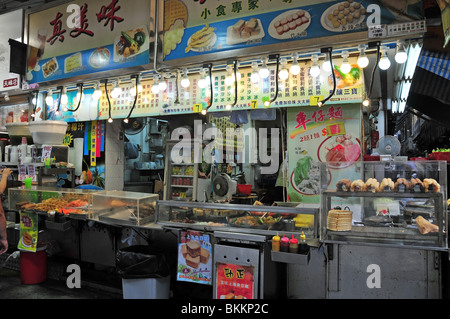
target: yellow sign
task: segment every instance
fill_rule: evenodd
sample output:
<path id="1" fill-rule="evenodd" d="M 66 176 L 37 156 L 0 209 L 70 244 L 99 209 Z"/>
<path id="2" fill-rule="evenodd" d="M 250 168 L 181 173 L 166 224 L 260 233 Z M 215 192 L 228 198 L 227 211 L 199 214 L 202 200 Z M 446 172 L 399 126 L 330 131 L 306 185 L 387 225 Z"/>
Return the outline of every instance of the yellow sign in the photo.
<path id="1" fill-rule="evenodd" d="M 90 166 L 96 166 L 96 157 L 97 137 L 97 121 L 93 121 L 92 123 L 91 130 L 91 141 L 90 160 Z"/>
<path id="2" fill-rule="evenodd" d="M 345 134 L 345 126 L 344 122 L 338 122 L 334 123 L 326 124 L 327 136 L 332 136 L 341 135 Z"/>
<path id="3" fill-rule="evenodd" d="M 257 100 L 251 100 L 250 103 L 251 109 L 257 109 Z"/>
<path id="4" fill-rule="evenodd" d="M 200 113 L 202 111 L 203 107 L 203 105 L 199 103 L 200 104 L 194 104 L 193 107 L 193 112 L 196 113 Z"/>
<path id="5" fill-rule="evenodd" d="M 321 101 L 325 98 L 321 95 L 312 95 L 314 96 L 310 96 L 310 105 L 313 106 L 317 106 L 319 101 Z"/>

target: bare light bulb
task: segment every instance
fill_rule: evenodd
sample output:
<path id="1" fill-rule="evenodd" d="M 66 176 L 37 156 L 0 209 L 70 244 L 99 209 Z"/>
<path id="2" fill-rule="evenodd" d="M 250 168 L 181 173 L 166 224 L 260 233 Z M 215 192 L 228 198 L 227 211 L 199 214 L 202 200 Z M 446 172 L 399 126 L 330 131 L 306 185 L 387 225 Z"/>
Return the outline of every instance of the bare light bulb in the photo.
<path id="1" fill-rule="evenodd" d="M 404 42 L 399 40 L 398 42 L 397 40 L 397 51 L 395 57 L 395 61 L 400 64 L 406 63 L 408 56 L 404 48 Z"/>
<path id="2" fill-rule="evenodd" d="M 50 89 L 48 92 L 45 100 L 47 105 L 50 106 L 54 105 L 53 104 L 53 91 Z"/>
<path id="3" fill-rule="evenodd" d="M 391 63 L 387 55 L 386 50 L 387 50 L 386 48 L 382 48 L 381 51 L 381 57 L 379 61 L 379 68 L 383 70 L 387 70 L 390 67 Z"/>
<path id="4" fill-rule="evenodd" d="M 287 69 L 286 68 L 286 63 L 284 59 L 281 63 L 281 70 L 280 70 L 278 75 L 281 80 L 287 80 L 289 76 L 289 73 Z"/>
<path id="5" fill-rule="evenodd" d="M 101 90 L 100 89 L 100 84 L 98 83 L 97 82 L 96 87 L 93 94 L 93 99 L 97 101 L 98 100 L 99 100 L 102 94 Z"/>
<path id="6" fill-rule="evenodd" d="M 121 91 L 119 87 L 117 82 L 116 82 L 113 89 L 110 94 L 110 95 L 113 99 L 117 99 L 119 96 Z"/>
<path id="7" fill-rule="evenodd" d="M 312 57 L 313 65 L 310 69 L 310 75 L 315 78 L 316 77 L 320 75 L 320 69 L 317 63 L 318 57 L 317 55 L 313 55 Z"/>
<path id="8" fill-rule="evenodd" d="M 323 71 L 329 73 L 327 72 L 331 72 L 332 68 L 330 60 L 328 58 L 323 62 L 322 67 L 322 69 Z"/>
<path id="9" fill-rule="evenodd" d="M 265 61 L 263 59 L 262 65 L 260 69 L 259 74 L 262 79 L 264 79 L 268 77 L 269 77 L 270 73 L 270 72 L 267 66 Z"/>
<path id="10" fill-rule="evenodd" d="M 348 62 L 348 51 L 343 51 L 342 53 L 343 61 L 340 67 L 341 72 L 344 74 L 346 74 L 350 72 L 351 68 L 350 64 Z"/>

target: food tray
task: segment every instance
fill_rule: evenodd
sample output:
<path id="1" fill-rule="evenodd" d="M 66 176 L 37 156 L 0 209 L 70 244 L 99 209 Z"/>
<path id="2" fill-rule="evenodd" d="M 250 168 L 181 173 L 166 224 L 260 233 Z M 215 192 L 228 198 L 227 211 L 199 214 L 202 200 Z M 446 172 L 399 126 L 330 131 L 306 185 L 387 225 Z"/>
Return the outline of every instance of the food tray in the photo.
<path id="1" fill-rule="evenodd" d="M 145 217 L 138 220 L 135 216 L 135 210 L 124 207 L 119 208 L 110 208 L 100 211 L 98 217 L 100 221 L 102 221 L 115 224 L 119 223 L 120 224 L 133 225 L 146 224 L 151 222 L 152 216 Z"/>

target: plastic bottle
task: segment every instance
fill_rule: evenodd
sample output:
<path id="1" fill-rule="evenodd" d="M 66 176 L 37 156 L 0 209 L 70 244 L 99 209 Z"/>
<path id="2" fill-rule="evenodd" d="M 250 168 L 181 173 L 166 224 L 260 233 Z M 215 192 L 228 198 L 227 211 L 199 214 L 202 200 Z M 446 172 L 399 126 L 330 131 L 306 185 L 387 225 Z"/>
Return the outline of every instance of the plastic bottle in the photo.
<path id="1" fill-rule="evenodd" d="M 295 237 L 294 239 L 294 235 L 292 233 L 292 237 L 289 242 L 289 252 L 292 253 L 298 253 L 299 249 L 298 241 Z"/>
<path id="2" fill-rule="evenodd" d="M 18 146 L 18 162 L 20 163 L 24 162 L 24 160 L 27 155 L 27 139 L 26 137 L 22 137 L 22 144 Z"/>
<path id="3" fill-rule="evenodd" d="M 10 154 L 12 146 L 11 145 L 7 145 L 5 148 L 5 152 L 4 159 L 5 162 L 9 162 L 10 160 Z"/>
<path id="4" fill-rule="evenodd" d="M 286 238 L 283 232 L 283 236 L 280 241 L 280 251 L 284 252 L 288 252 L 289 250 L 289 239 L 287 236 Z"/>
<path id="5" fill-rule="evenodd" d="M 280 238 L 278 234 L 278 233 L 277 231 L 277 235 L 273 236 L 272 241 L 272 251 L 280 251 Z"/>
<path id="6" fill-rule="evenodd" d="M 299 249 L 299 253 L 303 254 L 307 254 L 309 250 L 309 247 L 307 243 L 306 242 L 306 237 L 303 231 L 300 237 Z"/>
<path id="7" fill-rule="evenodd" d="M 18 161 L 18 147 L 16 146 L 12 146 L 10 150 L 10 162 L 13 163 L 17 163 Z"/>

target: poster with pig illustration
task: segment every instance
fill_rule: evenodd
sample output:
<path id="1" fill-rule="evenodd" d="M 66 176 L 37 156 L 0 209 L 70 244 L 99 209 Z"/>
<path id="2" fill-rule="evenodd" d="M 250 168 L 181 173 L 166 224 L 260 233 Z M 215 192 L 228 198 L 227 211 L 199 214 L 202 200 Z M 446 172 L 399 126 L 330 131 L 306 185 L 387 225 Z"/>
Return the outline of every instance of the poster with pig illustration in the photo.
<path id="1" fill-rule="evenodd" d="M 290 202 L 299 202 L 316 204 L 320 203 L 320 191 L 321 183 L 330 189 L 334 189 L 337 182 L 341 179 L 351 176 L 358 178 L 359 174 L 354 170 L 354 162 L 362 160 L 361 104 L 335 104 L 321 107 L 301 107 L 288 109 L 288 130 L 289 182 L 289 188 L 288 193 Z M 328 171 L 320 177 L 320 162 L 328 162 Z"/>

